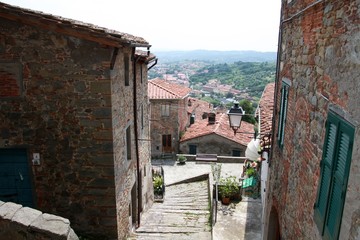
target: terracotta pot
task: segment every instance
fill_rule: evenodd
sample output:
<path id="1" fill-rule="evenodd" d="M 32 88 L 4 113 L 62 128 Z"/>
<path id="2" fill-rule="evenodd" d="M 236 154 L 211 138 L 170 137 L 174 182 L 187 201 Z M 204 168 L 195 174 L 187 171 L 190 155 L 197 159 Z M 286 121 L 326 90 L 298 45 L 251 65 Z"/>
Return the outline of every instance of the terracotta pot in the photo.
<path id="1" fill-rule="evenodd" d="M 230 197 L 222 197 L 222 203 L 226 205 L 228 205 L 230 202 Z"/>

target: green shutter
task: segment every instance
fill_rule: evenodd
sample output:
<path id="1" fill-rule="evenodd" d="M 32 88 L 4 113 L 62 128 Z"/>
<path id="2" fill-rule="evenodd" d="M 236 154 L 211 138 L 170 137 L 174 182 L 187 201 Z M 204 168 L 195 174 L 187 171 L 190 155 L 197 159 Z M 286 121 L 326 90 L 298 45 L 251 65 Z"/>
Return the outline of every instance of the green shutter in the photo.
<path id="1" fill-rule="evenodd" d="M 334 160 L 334 164 L 332 180 L 332 186 L 329 198 L 329 203 L 328 214 L 325 226 L 325 231 L 324 235 L 330 239 L 338 239 L 342 216 L 345 199 L 348 178 L 351 160 L 353 140 L 354 134 L 354 129 L 350 125 L 345 122 L 341 122 L 339 130 L 337 146 L 337 151 L 336 156 Z"/>
<path id="2" fill-rule="evenodd" d="M 344 203 L 351 160 L 354 132 L 354 128 L 349 124 L 335 114 L 330 112 L 328 116 L 327 130 L 325 138 L 323 157 L 321 167 L 321 173 L 317 200 L 315 206 L 315 221 L 325 239 L 338 239 Z"/>
<path id="3" fill-rule="evenodd" d="M 327 126 L 327 130 L 325 138 L 324 148 L 321 166 L 321 173 L 320 177 L 318 195 L 316 204 L 315 215 L 315 220 L 319 227 L 322 234 L 323 232 L 325 219 L 327 207 L 330 185 L 332 170 L 332 164 L 335 147 L 336 140 L 337 126 L 334 124 L 328 121 Z"/>
<path id="4" fill-rule="evenodd" d="M 289 88 L 287 84 L 283 82 L 283 85 L 281 89 L 280 111 L 279 115 L 278 134 L 278 136 L 277 137 L 279 146 L 282 147 L 284 143 L 285 127 L 286 117 L 287 113 L 288 97 L 288 88 Z"/>

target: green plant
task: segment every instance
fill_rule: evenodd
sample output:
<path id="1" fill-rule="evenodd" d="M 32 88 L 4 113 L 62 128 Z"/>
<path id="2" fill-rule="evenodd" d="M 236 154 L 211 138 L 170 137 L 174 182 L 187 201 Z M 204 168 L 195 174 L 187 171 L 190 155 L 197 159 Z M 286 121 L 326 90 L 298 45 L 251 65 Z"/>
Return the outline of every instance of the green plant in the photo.
<path id="1" fill-rule="evenodd" d="M 230 176 L 226 178 L 221 178 L 219 184 L 219 192 L 222 197 L 231 197 L 238 193 L 239 191 L 239 185 L 237 181 L 235 176 Z"/>
<path id="2" fill-rule="evenodd" d="M 162 194 L 163 188 L 163 177 L 160 175 L 156 175 L 153 177 L 153 181 L 154 193 L 157 194 Z"/>
<path id="3" fill-rule="evenodd" d="M 177 158 L 179 162 L 180 163 L 184 163 L 188 160 L 187 159 L 184 155 L 178 155 L 178 158 Z"/>
<path id="4" fill-rule="evenodd" d="M 256 174 L 256 170 L 254 168 L 250 167 L 248 168 L 247 168 L 245 172 L 248 177 L 255 176 Z"/>

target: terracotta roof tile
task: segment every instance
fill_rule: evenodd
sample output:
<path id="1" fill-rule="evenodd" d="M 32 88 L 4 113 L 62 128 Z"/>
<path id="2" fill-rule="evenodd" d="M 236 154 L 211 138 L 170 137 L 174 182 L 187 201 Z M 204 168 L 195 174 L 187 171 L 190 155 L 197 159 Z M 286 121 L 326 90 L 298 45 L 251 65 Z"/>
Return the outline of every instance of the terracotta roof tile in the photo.
<path id="1" fill-rule="evenodd" d="M 188 100 L 191 104 L 190 107 L 188 104 L 188 109 L 187 109 L 189 114 L 195 114 L 195 120 L 202 119 L 203 112 L 204 113 L 209 113 L 213 111 L 213 107 L 212 104 L 202 100 L 190 97 Z"/>
<path id="2" fill-rule="evenodd" d="M 130 45 L 144 47 L 150 47 L 149 43 L 141 37 L 137 37 L 132 35 L 101 27 L 91 24 L 71 19 L 64 18 L 62 17 L 44 13 L 40 11 L 36 11 L 22 8 L 6 4 L 0 2 L 0 17 L 25 24 L 38 27 L 60 33 L 93 41 L 98 42 L 112 46 Z"/>
<path id="3" fill-rule="evenodd" d="M 226 113 L 221 113 L 216 115 L 216 124 L 209 124 L 207 119 L 195 120 L 195 123 L 188 128 L 183 136 L 180 141 L 181 142 L 207 135 L 214 134 L 218 135 L 245 146 L 253 139 L 254 135 L 254 125 L 246 122 L 242 121 L 241 126 L 236 135 L 235 135 L 229 124 L 228 117 Z"/>
<path id="4" fill-rule="evenodd" d="M 260 99 L 259 104 L 261 111 L 261 133 L 270 133 L 272 130 L 272 121 L 274 105 L 274 93 L 275 83 L 271 83 L 267 84 Z"/>
<path id="5" fill-rule="evenodd" d="M 161 78 L 154 78 L 156 79 L 149 80 L 148 83 L 148 94 L 150 99 L 182 99 L 186 97 L 190 93 L 191 89 L 187 87 L 180 85 L 168 82 L 168 81 L 160 79 Z"/>

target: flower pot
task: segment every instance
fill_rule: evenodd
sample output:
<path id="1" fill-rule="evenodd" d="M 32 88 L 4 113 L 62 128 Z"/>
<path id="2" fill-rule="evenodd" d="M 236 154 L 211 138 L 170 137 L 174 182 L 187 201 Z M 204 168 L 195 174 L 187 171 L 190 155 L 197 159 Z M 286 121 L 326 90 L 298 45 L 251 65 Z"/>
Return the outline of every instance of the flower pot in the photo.
<path id="1" fill-rule="evenodd" d="M 224 205 L 226 205 L 230 204 L 230 197 L 222 197 L 222 200 L 221 200 Z"/>

